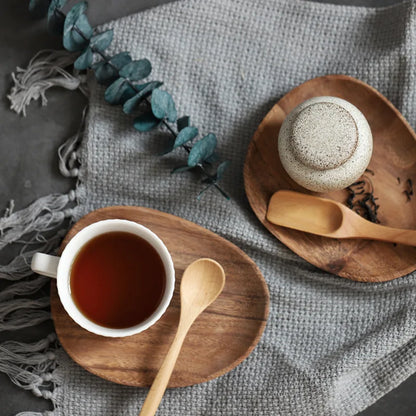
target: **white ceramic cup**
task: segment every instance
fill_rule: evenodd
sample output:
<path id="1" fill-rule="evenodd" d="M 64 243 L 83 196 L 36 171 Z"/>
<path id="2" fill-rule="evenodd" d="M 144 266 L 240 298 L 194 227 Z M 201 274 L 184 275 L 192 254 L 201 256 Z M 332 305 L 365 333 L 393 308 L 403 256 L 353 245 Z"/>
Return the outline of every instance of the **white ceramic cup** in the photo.
<path id="1" fill-rule="evenodd" d="M 66 246 L 60 257 L 53 256 L 37 252 L 32 259 L 31 267 L 34 272 L 57 279 L 57 288 L 60 299 L 66 311 L 77 324 L 90 332 L 107 337 L 121 337 L 133 335 L 141 332 L 153 325 L 165 312 L 172 298 L 175 282 L 175 273 L 172 259 L 165 245 L 157 235 L 147 228 L 135 222 L 117 219 L 98 221 L 86 227 L 72 238 Z M 116 231 L 134 234 L 146 240 L 158 253 L 164 266 L 166 278 L 166 285 L 163 297 L 158 307 L 151 316 L 139 324 L 131 327 L 119 329 L 101 326 L 91 321 L 78 309 L 71 295 L 70 282 L 71 267 L 78 253 L 90 240 L 102 234 Z"/>

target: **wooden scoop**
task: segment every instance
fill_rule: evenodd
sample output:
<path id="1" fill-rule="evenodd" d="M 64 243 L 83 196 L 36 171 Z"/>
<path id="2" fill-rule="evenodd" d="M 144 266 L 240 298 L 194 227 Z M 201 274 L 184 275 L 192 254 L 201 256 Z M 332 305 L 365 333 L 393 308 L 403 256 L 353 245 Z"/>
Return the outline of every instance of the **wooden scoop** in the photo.
<path id="1" fill-rule="evenodd" d="M 292 191 L 279 191 L 274 193 L 270 200 L 266 217 L 268 221 L 274 224 L 298 230 L 331 238 L 349 238 L 368 239 L 392 242 L 407 245 L 416 246 L 416 231 L 412 230 L 398 229 L 376 224 L 366 220 L 342 204 L 331 200 L 317 197 Z"/>
<path id="2" fill-rule="evenodd" d="M 176 335 L 164 361 L 153 383 L 140 413 L 140 416 L 151 416 L 155 414 L 165 391 L 186 335 L 189 329 L 195 320 L 219 295 L 222 291 L 225 283 L 225 274 L 223 269 L 220 264 L 213 260 L 209 259 L 199 259 L 188 266 L 184 273 L 180 287 L 181 307 L 180 320 Z"/>

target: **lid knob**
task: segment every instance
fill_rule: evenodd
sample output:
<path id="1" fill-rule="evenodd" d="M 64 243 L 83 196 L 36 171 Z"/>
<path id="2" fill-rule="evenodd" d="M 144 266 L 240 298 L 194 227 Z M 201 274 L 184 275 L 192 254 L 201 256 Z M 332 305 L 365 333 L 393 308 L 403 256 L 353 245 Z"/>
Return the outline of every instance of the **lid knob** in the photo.
<path id="1" fill-rule="evenodd" d="M 331 102 L 323 102 L 310 105 L 302 110 L 297 116 L 292 125 L 292 136 L 290 141 L 295 158 L 300 162 L 312 168 L 320 170 L 332 169 L 340 166 L 350 159 L 356 149 L 358 141 L 358 133 L 357 126 L 351 114 L 339 105 Z"/>

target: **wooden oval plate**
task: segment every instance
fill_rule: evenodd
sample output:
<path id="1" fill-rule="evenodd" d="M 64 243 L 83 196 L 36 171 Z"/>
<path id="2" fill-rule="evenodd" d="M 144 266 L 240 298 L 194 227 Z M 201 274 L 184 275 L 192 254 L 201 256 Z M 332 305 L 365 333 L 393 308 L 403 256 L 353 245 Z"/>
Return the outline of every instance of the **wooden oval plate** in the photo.
<path id="1" fill-rule="evenodd" d="M 182 387 L 204 382 L 222 375 L 234 368 L 248 356 L 257 344 L 265 328 L 269 306 L 269 295 L 267 286 L 261 273 L 253 261 L 242 251 L 230 242 L 195 224 L 172 215 L 146 208 L 134 207 L 108 207 L 90 213 L 75 224 L 62 243 L 61 250 L 78 231 L 96 221 L 119 218 L 138 222 L 155 232 L 163 241 L 172 255 L 176 273 L 176 284 L 174 296 L 168 310 L 156 324 L 140 334 L 123 338 L 106 338 L 88 332 L 79 326 L 67 315 L 60 302 L 54 281 L 51 287 L 51 303 L 52 315 L 59 340 L 66 351 L 77 363 L 92 373 L 116 383 L 134 386 L 150 386 L 166 354 L 175 334 L 179 317 L 179 287 L 184 268 L 199 257 L 211 257 L 223 265 L 226 275 L 226 283 L 223 291 L 216 301 L 198 317 L 188 333 L 168 387 Z"/>
<path id="2" fill-rule="evenodd" d="M 277 147 L 278 132 L 283 121 L 291 110 L 305 100 L 317 96 L 336 96 L 349 101 L 361 110 L 369 122 L 374 137 L 374 151 L 369 167 L 374 173 L 371 179 L 374 189 L 374 195 L 378 198 L 380 223 L 388 226 L 411 229 L 416 229 L 416 196 L 409 201 L 404 193 L 407 178 L 416 183 L 416 148 L 415 133 L 397 109 L 378 91 L 361 81 L 344 75 L 329 75 L 310 80 L 290 91 L 274 106 L 261 123 L 249 146 L 244 168 L 245 190 L 252 209 L 265 227 L 284 244 L 310 263 L 322 269 L 346 278 L 366 282 L 378 282 L 387 281 L 408 274 L 416 269 L 416 248 L 402 245 L 365 240 L 335 240 L 301 232 L 274 225 L 268 222 L 265 217 L 269 199 L 276 190 L 287 189 L 310 193 L 290 179 L 281 165 Z M 317 195 L 343 202 L 347 200 L 348 194 L 346 190 Z"/>

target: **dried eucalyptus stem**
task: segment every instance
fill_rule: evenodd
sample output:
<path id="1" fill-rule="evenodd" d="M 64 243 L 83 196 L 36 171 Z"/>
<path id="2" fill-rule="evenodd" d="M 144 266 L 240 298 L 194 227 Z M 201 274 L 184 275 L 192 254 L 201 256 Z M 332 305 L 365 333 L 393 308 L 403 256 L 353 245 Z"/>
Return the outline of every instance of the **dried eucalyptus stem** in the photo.
<path id="1" fill-rule="evenodd" d="M 198 169 L 203 175 L 202 183 L 207 184 L 198 195 L 198 200 L 205 191 L 214 186 L 225 198 L 230 199 L 228 195 L 218 184 L 229 164 L 228 160 L 220 162 L 216 152 L 217 140 L 215 134 L 210 133 L 195 141 L 199 133 L 198 129 L 190 124 L 190 116 L 177 117 L 177 110 L 173 99 L 168 92 L 160 89 L 163 83 L 159 81 L 152 81 L 139 84 L 138 82 L 148 77 L 152 69 L 151 63 L 146 59 L 132 60 L 128 52 L 121 52 L 112 57 L 104 53 L 113 40 L 113 31 L 109 30 L 94 34 L 94 30 L 91 26 L 85 13 L 87 9 L 87 4 L 84 0 L 74 5 L 66 15 L 61 11 L 67 0 L 30 0 L 29 9 L 38 16 L 47 12 L 48 16 L 48 27 L 51 32 L 63 34 L 63 45 L 68 51 L 80 53 L 74 64 L 75 68 L 79 70 L 92 69 L 98 82 L 107 86 L 105 93 L 105 100 L 112 105 L 122 105 L 125 114 L 139 113 L 133 121 L 134 127 L 141 132 L 146 132 L 162 126 L 172 135 L 171 146 L 162 154 L 167 154 L 180 147 L 188 153 L 187 163 L 173 169 L 171 173 L 179 173 L 194 169 Z M 101 58 L 98 62 L 94 62 L 94 54 Z M 175 122 L 177 131 L 171 126 Z"/>

